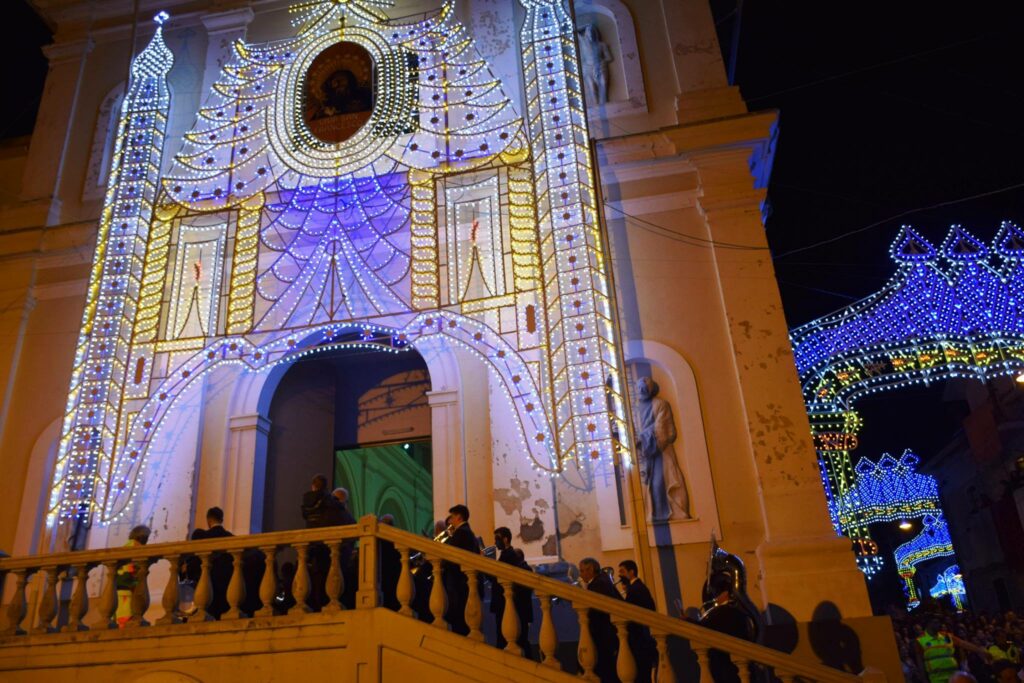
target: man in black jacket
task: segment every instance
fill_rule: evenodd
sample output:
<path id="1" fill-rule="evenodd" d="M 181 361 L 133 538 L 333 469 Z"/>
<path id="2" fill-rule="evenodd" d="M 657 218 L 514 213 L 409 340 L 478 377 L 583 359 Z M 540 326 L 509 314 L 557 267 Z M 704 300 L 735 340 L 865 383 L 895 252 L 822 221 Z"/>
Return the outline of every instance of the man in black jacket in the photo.
<path id="1" fill-rule="evenodd" d="M 657 647 L 648 627 L 631 622 L 627 627 L 628 633 L 628 643 L 634 657 L 637 673 L 635 683 L 650 683 L 654 668 L 657 663 Z M 625 560 L 618 565 L 619 580 L 626 586 L 625 602 L 651 610 L 656 610 L 655 602 L 648 588 L 638 577 L 638 568 L 634 560 Z"/>
<path id="2" fill-rule="evenodd" d="M 229 553 L 217 552 L 211 555 L 210 563 L 211 599 L 206 611 L 216 620 L 229 609 L 226 593 L 233 571 L 233 560 Z M 207 529 L 197 528 L 190 535 L 190 540 L 200 540 L 229 537 L 234 535 L 223 527 L 224 515 L 223 510 L 218 507 L 211 507 L 206 514 Z M 202 566 L 198 557 L 190 557 L 187 562 L 189 578 L 198 582 Z"/>
<path id="3" fill-rule="evenodd" d="M 457 563 L 444 562 L 443 567 L 443 580 L 447 595 L 448 607 L 445 617 L 453 632 L 466 636 L 469 632 L 469 627 L 465 620 L 465 610 L 469 592 L 468 579 Z M 459 504 L 449 509 L 449 522 L 453 530 L 445 544 L 479 555 L 480 547 L 476 537 L 468 523 L 469 511 L 465 505 Z"/>
<path id="4" fill-rule="evenodd" d="M 517 644 L 529 654 L 529 627 L 532 620 L 532 590 L 519 586 L 513 586 L 513 602 L 519 621 L 520 628 Z M 508 527 L 499 527 L 493 532 L 498 561 L 532 571 L 523 558 L 522 551 L 512 547 L 512 534 Z M 496 631 L 496 647 L 503 649 L 507 646 L 507 641 L 502 632 L 502 622 L 506 605 L 506 601 L 502 587 L 496 578 L 488 577 L 492 585 L 490 611 L 495 615 Z"/>
<path id="5" fill-rule="evenodd" d="M 327 488 L 327 477 L 323 474 L 316 474 L 311 481 L 311 488 L 302 495 L 301 512 L 307 528 L 322 528 L 352 522 L 345 522 L 352 517 Z M 306 602 L 311 611 L 320 611 L 329 601 L 326 591 L 326 580 L 330 565 L 330 552 L 325 544 L 317 542 L 309 544 L 307 558 L 310 577 L 310 592 Z M 351 553 L 351 545 L 348 550 L 344 561 Z"/>
<path id="6" fill-rule="evenodd" d="M 616 664 L 619 642 L 609 614 L 591 608 L 588 613 L 589 627 L 596 652 L 596 664 L 594 672 L 603 683 L 617 683 Z M 621 600 L 622 597 L 596 559 L 588 556 L 579 562 L 580 579 L 586 589 L 616 600 Z"/>

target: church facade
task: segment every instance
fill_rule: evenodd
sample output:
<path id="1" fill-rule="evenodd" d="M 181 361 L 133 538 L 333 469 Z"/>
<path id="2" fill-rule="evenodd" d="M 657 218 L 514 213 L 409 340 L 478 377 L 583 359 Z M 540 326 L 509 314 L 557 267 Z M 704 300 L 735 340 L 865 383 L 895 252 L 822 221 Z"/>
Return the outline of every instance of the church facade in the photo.
<path id="1" fill-rule="evenodd" d="M 662 609 L 699 605 L 711 537 L 746 562 L 753 601 L 807 622 L 828 601 L 847 619 L 871 616 L 865 586 L 848 544 L 831 527 L 760 214 L 777 134 L 775 112 L 750 112 L 726 76 L 706 1 L 557 0 L 164 2 L 155 23 L 132 20 L 122 3 L 35 2 L 56 29 L 39 117 L 32 140 L 9 146 L 0 169 L 20 198 L 0 207 L 1 310 L 0 547 L 15 555 L 120 545 L 136 523 L 153 527 L 152 542 L 184 540 L 208 506 L 221 506 L 235 534 L 296 529 L 299 500 L 316 472 L 349 489 L 358 514 L 390 514 L 407 530 L 423 533 L 456 502 L 468 505 L 477 534 L 508 526 L 531 564 L 642 558 Z"/>

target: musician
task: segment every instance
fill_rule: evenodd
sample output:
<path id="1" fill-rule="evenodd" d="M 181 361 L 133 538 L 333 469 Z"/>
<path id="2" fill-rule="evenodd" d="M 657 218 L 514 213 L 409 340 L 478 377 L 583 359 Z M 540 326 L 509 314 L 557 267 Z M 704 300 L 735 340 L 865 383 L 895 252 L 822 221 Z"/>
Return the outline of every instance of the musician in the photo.
<path id="1" fill-rule="evenodd" d="M 465 620 L 465 610 L 469 592 L 468 579 L 457 563 L 443 562 L 443 580 L 448 600 L 448 606 L 445 617 L 452 631 L 464 635 L 468 635 L 469 627 Z M 464 504 L 458 504 L 449 509 L 449 536 L 444 542 L 448 545 L 479 555 L 481 550 L 477 538 L 468 524 L 470 512 Z"/>
<path id="2" fill-rule="evenodd" d="M 647 683 L 651 680 L 653 670 L 657 663 L 657 647 L 648 627 L 635 623 L 629 623 L 627 627 L 628 635 L 628 643 L 635 660 L 637 672 L 635 679 L 636 683 Z M 638 576 L 638 568 L 634 560 L 626 560 L 618 564 L 619 583 L 625 586 L 625 602 L 651 610 L 656 610 L 655 602 L 649 590 Z"/>
<path id="3" fill-rule="evenodd" d="M 733 593 L 734 579 L 729 573 L 721 572 L 713 575 L 709 578 L 708 587 L 714 598 L 711 605 L 706 607 L 700 621 L 700 625 L 722 633 L 750 641 L 754 641 L 754 625 L 750 617 L 737 602 Z M 739 683 L 740 678 L 738 669 L 727 652 L 712 648 L 708 653 L 710 672 L 715 683 Z"/>
<path id="4" fill-rule="evenodd" d="M 608 614 L 591 608 L 588 613 L 589 628 L 596 652 L 596 664 L 594 672 L 603 683 L 617 683 L 616 662 L 619 645 L 616 630 Z M 613 599 L 621 600 L 622 596 L 612 583 L 611 579 L 602 570 L 596 559 L 588 556 L 579 562 L 580 580 L 587 589 Z"/>
<path id="5" fill-rule="evenodd" d="M 528 588 L 513 586 L 513 604 L 519 619 L 520 631 L 516 643 L 529 653 L 529 626 L 532 621 L 532 591 Z M 500 527 L 494 530 L 494 539 L 498 562 L 532 571 L 529 565 L 524 561 L 522 551 L 512 547 L 512 533 L 508 527 Z M 502 633 L 502 622 L 506 605 L 506 600 L 503 588 L 496 578 L 488 576 L 491 583 L 491 596 L 490 611 L 495 615 L 496 633 L 496 646 L 502 650 L 506 647 L 507 641 Z"/>

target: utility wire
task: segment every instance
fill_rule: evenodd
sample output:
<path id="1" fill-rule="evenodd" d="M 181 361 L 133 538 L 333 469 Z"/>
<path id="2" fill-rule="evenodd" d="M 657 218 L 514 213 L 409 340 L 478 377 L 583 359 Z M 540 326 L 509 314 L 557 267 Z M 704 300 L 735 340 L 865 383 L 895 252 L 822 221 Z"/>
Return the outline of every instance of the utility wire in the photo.
<path id="1" fill-rule="evenodd" d="M 869 230 L 889 222 L 912 214 L 952 205 L 990 196 L 1018 189 L 1024 188 L 1024 182 L 1019 182 L 1014 184 L 993 190 L 965 197 L 907 210 L 870 224 L 815 243 L 783 252 L 774 256 L 775 260 L 842 240 L 846 238 Z"/>
<path id="2" fill-rule="evenodd" d="M 628 220 L 636 223 L 639 227 L 664 237 L 689 244 L 693 246 L 712 247 L 728 249 L 756 251 L 768 250 L 766 246 L 747 245 L 725 242 L 721 242 L 679 232 L 637 217 L 630 214 L 605 201 L 604 206 L 613 210 L 620 214 Z"/>

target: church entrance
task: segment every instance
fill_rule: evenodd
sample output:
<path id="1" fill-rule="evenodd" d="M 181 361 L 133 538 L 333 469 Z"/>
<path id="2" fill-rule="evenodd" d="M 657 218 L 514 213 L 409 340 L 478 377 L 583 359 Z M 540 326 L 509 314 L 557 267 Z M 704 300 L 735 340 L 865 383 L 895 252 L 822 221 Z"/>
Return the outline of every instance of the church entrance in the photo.
<path id="1" fill-rule="evenodd" d="M 300 500 L 315 474 L 322 473 L 336 486 L 350 491 L 349 507 L 356 518 L 366 514 L 393 514 L 396 526 L 418 533 L 431 527 L 433 510 L 432 489 L 431 417 L 426 395 L 431 382 L 425 361 L 415 350 L 392 352 L 357 346 L 336 346 L 301 357 L 290 365 L 276 388 L 267 414 L 270 422 L 263 507 L 263 531 L 280 531 L 305 527 L 300 512 Z"/>

